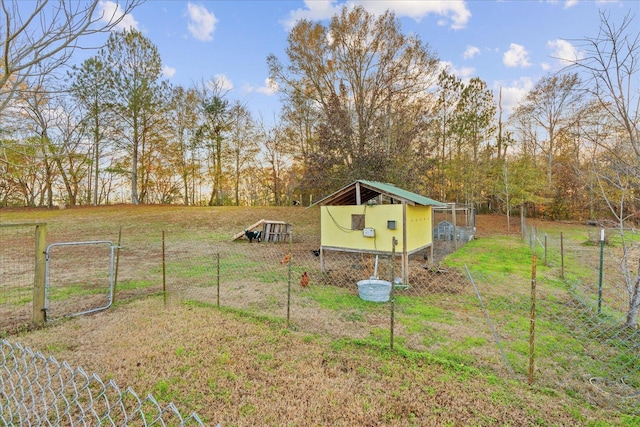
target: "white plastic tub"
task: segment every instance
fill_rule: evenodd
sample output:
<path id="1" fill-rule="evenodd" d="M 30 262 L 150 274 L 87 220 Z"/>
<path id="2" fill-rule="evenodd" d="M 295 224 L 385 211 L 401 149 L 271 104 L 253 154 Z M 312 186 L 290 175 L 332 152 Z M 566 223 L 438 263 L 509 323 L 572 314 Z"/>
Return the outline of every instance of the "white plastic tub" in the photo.
<path id="1" fill-rule="evenodd" d="M 373 278 L 359 281 L 357 284 L 360 298 L 367 301 L 378 302 L 385 302 L 389 301 L 392 283 L 388 281 Z"/>

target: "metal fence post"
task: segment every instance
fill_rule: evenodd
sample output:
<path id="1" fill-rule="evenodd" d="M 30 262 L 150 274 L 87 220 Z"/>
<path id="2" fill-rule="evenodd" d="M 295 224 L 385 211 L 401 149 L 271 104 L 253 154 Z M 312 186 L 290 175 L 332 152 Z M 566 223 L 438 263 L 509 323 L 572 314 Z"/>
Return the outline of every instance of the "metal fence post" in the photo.
<path id="1" fill-rule="evenodd" d="M 563 279 L 565 278 L 564 273 L 564 241 L 563 234 L 561 231 L 560 236 L 560 242 L 561 262 L 561 279 Z"/>
<path id="2" fill-rule="evenodd" d="M 165 232 L 163 229 L 162 234 L 162 282 L 163 294 L 164 304 L 166 308 L 167 302 L 166 279 L 166 261 L 165 238 Z"/>
<path id="3" fill-rule="evenodd" d="M 391 285 L 390 298 L 391 302 L 390 307 L 390 349 L 393 350 L 394 346 L 394 339 L 395 317 L 395 297 L 394 293 L 395 283 L 394 284 L 395 276 L 395 248 L 398 242 L 396 238 L 392 236 L 392 253 L 391 258 L 392 262 L 391 267 Z"/>
<path id="4" fill-rule="evenodd" d="M 604 246 L 605 240 L 605 233 L 604 229 L 601 229 L 600 248 L 599 282 L 598 293 L 598 314 L 602 313 L 601 312 L 602 298 L 603 271 Z"/>
<path id="5" fill-rule="evenodd" d="M 536 255 L 534 255 L 532 259 L 531 288 L 531 296 L 530 319 L 529 355 L 529 377 L 528 379 L 529 385 L 533 384 L 534 376 L 535 345 L 535 332 L 536 310 Z"/>
<path id="6" fill-rule="evenodd" d="M 291 288 L 292 270 L 292 266 L 293 262 L 292 260 L 288 263 L 287 280 L 287 301 L 286 324 L 287 330 L 290 326 L 290 320 L 291 298 Z M 289 254 L 292 254 L 293 250 L 292 249 L 292 230 L 289 233 Z"/>

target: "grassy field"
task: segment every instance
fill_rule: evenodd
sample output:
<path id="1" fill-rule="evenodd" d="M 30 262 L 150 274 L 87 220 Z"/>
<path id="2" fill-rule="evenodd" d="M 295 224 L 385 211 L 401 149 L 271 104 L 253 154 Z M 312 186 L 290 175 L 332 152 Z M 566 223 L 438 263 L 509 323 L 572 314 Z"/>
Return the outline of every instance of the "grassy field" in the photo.
<path id="1" fill-rule="evenodd" d="M 294 240 L 304 254 L 319 244 L 319 211 L 301 208 L 188 208 L 172 206 L 116 206 L 59 210 L 0 210 L 0 223 L 47 221 L 49 242 L 101 239 L 116 241 L 120 232 L 131 256 L 123 257 L 115 306 L 99 313 L 54 322 L 45 328 L 11 335 L 7 338 L 115 382 L 123 388 L 130 386 L 141 395 L 151 393 L 161 403 L 174 402 L 185 414 L 195 410 L 209 425 L 236 426 L 274 425 L 309 426 L 418 426 L 439 425 L 464 426 L 640 425 L 640 416 L 603 403 L 581 385 L 550 381 L 551 370 L 571 371 L 572 355 L 585 351 L 585 346 L 563 320 L 568 305 L 560 283 L 556 282 L 557 265 L 539 265 L 541 293 L 558 304 L 548 307 L 552 315 L 540 318 L 547 338 L 539 348 L 541 357 L 553 361 L 540 370 L 541 379 L 530 386 L 526 382 L 527 340 L 511 339 L 529 328 L 526 316 L 513 314 L 520 305 L 523 313 L 528 313 L 528 287 L 513 288 L 514 283 L 526 283 L 531 272 L 529 247 L 515 235 L 505 236 L 504 217 L 478 217 L 478 240 L 445 260 L 448 268 L 469 266 L 476 278 L 503 336 L 513 374 L 492 363 L 496 350 L 472 290 L 446 289 L 398 296 L 398 340 L 394 350 L 389 350 L 387 306 L 372 308 L 345 286 L 322 286 L 317 275 L 308 289 L 295 289 L 294 323 L 288 328 L 282 315 L 282 301 L 264 289 L 282 289 L 288 271 L 278 263 L 286 246 L 261 255 L 258 263 L 244 256 L 233 264 L 222 265 L 222 275 L 233 275 L 238 304 L 223 304 L 219 309 L 200 282 L 215 272 L 177 243 L 195 240 L 201 248 L 213 241 L 230 241 L 231 236 L 263 218 L 293 223 Z M 185 252 L 185 258 L 167 267 L 181 273 L 182 279 L 192 285 L 193 297 L 163 299 L 159 264 L 154 261 L 163 230 L 170 237 L 175 253 Z M 552 232 L 576 233 L 578 241 L 590 231 L 573 225 L 543 224 Z M 567 259 L 567 276 L 586 274 L 579 261 Z M 256 247 L 241 243 L 241 253 L 255 255 Z M 607 367 L 595 366 L 584 370 L 590 372 Z M 298 264 L 296 272 L 312 266 Z M 257 292 L 252 282 L 262 283 Z M 76 264 L 59 267 L 66 271 Z"/>

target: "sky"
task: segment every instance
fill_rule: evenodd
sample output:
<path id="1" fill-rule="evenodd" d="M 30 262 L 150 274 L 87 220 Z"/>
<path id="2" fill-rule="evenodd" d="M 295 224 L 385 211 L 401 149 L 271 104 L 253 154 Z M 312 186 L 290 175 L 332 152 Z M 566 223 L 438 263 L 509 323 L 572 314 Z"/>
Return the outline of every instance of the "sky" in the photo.
<path id="1" fill-rule="evenodd" d="M 359 4 L 372 13 L 379 14 L 391 9 L 400 20 L 403 33 L 417 35 L 455 75 L 466 81 L 479 76 L 497 94 L 502 89 L 502 104 L 507 114 L 540 78 L 563 68 L 567 64 L 557 58 L 581 58 L 580 40 L 597 37 L 600 24 L 599 11 L 609 13 L 612 21 L 618 23 L 630 12 L 635 15 L 634 26 L 640 33 L 640 2 L 627 0 L 469 0 L 351 0 L 295 0 L 177 1 L 148 0 L 122 20 L 120 27 L 132 27 L 140 31 L 157 46 L 163 63 L 163 76 L 173 84 L 188 86 L 215 79 L 223 83 L 231 100 L 238 100 L 266 122 L 274 122 L 280 108 L 279 97 L 268 84 L 267 55 L 273 54 L 285 63 L 288 32 L 298 19 L 304 18 L 328 24 L 331 17 L 345 5 Z M 100 9 L 111 12 L 118 8 L 115 2 L 105 0 L 100 3 Z"/>

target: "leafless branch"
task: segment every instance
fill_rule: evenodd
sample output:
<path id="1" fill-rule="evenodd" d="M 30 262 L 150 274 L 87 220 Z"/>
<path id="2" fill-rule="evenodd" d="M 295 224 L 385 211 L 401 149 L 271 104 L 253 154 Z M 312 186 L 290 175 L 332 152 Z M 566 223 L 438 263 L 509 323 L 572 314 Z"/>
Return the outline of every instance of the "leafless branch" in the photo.
<path id="1" fill-rule="evenodd" d="M 83 37 L 111 31 L 144 0 L 126 0 L 108 15 L 106 10 L 99 10 L 100 0 L 77 1 L 71 0 L 37 0 L 35 4 L 13 0 L 0 0 L 0 9 L 2 13 L 0 43 L 0 113 L 13 100 L 25 81 L 31 77 L 48 74 L 68 61 L 79 46 L 79 40 Z"/>

